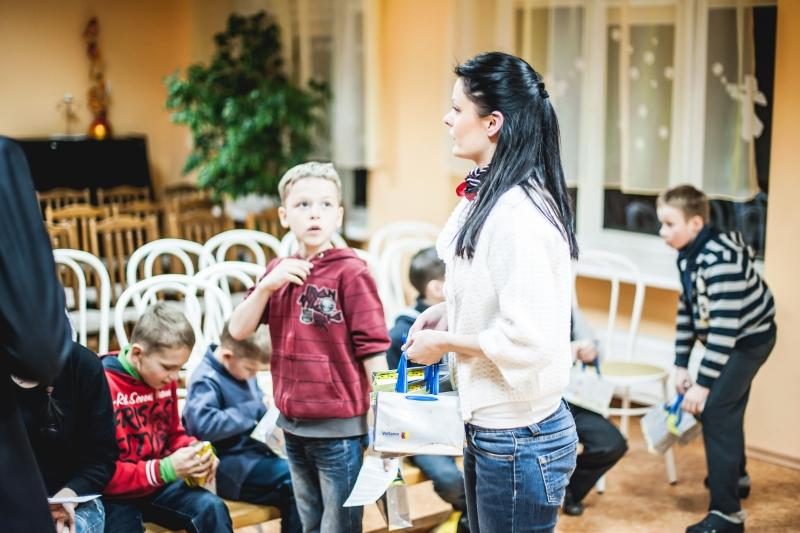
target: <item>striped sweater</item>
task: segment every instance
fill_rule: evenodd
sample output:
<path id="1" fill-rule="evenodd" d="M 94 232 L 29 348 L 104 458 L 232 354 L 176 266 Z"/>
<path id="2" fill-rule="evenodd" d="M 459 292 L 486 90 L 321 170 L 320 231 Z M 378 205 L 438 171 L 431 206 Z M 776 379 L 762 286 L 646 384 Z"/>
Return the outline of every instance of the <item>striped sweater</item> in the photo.
<path id="1" fill-rule="evenodd" d="M 677 313 L 676 366 L 687 367 L 691 350 L 697 339 L 704 345 L 705 351 L 698 374 L 697 383 L 709 388 L 720 375 L 735 346 L 753 346 L 764 342 L 774 334 L 775 305 L 771 292 L 756 270 L 752 250 L 746 245 L 738 232 L 722 233 L 706 225 L 694 241 L 679 253 L 678 266 L 681 276 L 682 292 Z"/>

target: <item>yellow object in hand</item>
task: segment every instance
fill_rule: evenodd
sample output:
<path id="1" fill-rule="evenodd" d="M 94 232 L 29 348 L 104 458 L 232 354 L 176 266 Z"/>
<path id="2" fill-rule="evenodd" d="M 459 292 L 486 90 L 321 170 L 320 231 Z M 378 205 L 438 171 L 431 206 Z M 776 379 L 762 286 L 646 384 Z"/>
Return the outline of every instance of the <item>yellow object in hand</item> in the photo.
<path id="1" fill-rule="evenodd" d="M 214 457 L 216 456 L 212 444 L 208 441 L 201 441 L 196 444 L 196 456 L 201 457 L 209 453 Z M 190 476 L 185 479 L 186 485 L 190 487 L 202 487 L 206 482 L 207 478 L 206 474 L 201 476 Z"/>

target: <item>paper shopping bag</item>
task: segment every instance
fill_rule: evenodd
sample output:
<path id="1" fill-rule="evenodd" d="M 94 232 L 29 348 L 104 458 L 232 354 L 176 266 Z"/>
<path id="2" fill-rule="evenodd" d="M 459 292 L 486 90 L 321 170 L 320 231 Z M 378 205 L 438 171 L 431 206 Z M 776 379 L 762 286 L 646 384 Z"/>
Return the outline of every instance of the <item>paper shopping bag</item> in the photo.
<path id="1" fill-rule="evenodd" d="M 613 384 L 603 379 L 599 369 L 599 361 L 595 361 L 594 372 L 586 370 L 586 364 L 572 367 L 569 383 L 564 395 L 566 400 L 572 404 L 601 415 L 606 418 L 609 416 L 609 409 L 615 388 Z"/>

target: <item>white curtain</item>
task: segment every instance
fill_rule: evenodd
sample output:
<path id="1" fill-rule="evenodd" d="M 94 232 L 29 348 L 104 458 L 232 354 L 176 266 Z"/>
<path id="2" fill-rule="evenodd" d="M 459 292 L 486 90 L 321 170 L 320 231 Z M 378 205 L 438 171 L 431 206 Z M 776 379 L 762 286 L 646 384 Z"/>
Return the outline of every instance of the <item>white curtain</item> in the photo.
<path id="1" fill-rule="evenodd" d="M 669 9 L 636 8 L 625 5 L 618 9 L 610 9 L 606 34 L 607 52 L 606 74 L 605 167 L 605 186 L 619 187 L 625 193 L 655 194 L 669 186 L 670 174 L 670 151 L 673 117 L 672 103 L 673 93 L 675 37 L 674 13 Z"/>
<path id="2" fill-rule="evenodd" d="M 584 9 L 583 5 L 559 6 L 538 6 L 529 0 L 515 9 L 516 40 L 515 53 L 527 61 L 544 76 L 546 87 L 559 120 L 562 145 L 562 163 L 567 184 L 574 187 L 578 180 L 578 159 L 580 134 L 581 98 L 583 89 L 585 64 L 583 54 L 584 38 Z"/>
<path id="3" fill-rule="evenodd" d="M 706 65 L 705 136 L 703 155 L 703 183 L 705 191 L 711 195 L 737 200 L 750 200 L 758 191 L 757 175 L 755 163 L 754 142 L 763 132 L 764 126 L 756 115 L 756 106 L 767 106 L 766 96 L 759 90 L 759 81 L 755 76 L 755 64 L 753 24 L 753 7 L 734 7 L 712 8 L 708 10 L 708 44 Z"/>

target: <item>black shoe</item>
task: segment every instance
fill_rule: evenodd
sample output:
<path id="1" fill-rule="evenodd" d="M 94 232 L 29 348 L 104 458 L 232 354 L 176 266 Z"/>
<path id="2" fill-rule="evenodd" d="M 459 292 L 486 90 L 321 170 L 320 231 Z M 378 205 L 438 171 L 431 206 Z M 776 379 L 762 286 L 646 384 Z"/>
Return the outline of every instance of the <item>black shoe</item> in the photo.
<path id="1" fill-rule="evenodd" d="M 744 533 L 744 525 L 742 522 L 736 523 L 725 518 L 716 512 L 711 512 L 701 521 L 686 528 L 686 533 Z"/>
<path id="2" fill-rule="evenodd" d="M 573 516 L 581 516 L 584 510 L 584 505 L 579 501 L 575 501 L 571 495 L 569 491 L 566 491 L 564 502 L 562 507 L 563 511 L 566 515 Z"/>
<path id="3" fill-rule="evenodd" d="M 751 488 L 751 482 L 748 474 L 740 477 L 738 481 L 738 497 L 741 499 L 745 499 L 749 496 Z M 704 487 L 709 488 L 708 476 L 704 480 Z"/>

